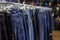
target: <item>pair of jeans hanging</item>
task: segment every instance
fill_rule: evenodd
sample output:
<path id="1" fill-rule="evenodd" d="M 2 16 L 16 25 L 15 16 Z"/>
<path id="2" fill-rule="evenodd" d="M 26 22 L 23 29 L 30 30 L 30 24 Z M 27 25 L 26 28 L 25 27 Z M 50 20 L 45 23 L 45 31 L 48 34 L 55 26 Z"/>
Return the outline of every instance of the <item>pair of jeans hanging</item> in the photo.
<path id="1" fill-rule="evenodd" d="M 6 33 L 6 30 L 3 29 L 6 28 L 5 25 L 4 21 L 5 21 L 4 15 L 5 14 L 0 12 L 0 40 L 8 40 L 6 39 L 7 37 L 5 33 Z"/>
<path id="2" fill-rule="evenodd" d="M 8 40 L 15 40 L 14 29 L 11 19 L 11 14 L 10 14 L 6 12 L 5 14 L 4 12 L 5 18 L 5 23 L 7 34 Z M 6 15 L 6 13 L 7 13 L 7 14 Z"/>
<path id="3" fill-rule="evenodd" d="M 53 14 L 51 10 L 49 13 L 50 13 L 51 19 L 51 25 L 53 31 L 55 28 L 55 23 L 54 12 Z"/>
<path id="4" fill-rule="evenodd" d="M 45 25 L 46 19 L 46 15 L 44 10 L 39 10 L 38 16 L 39 20 L 39 24 L 40 32 L 40 40 L 46 40 L 46 36 L 45 38 L 46 33 L 44 32 L 46 32 L 47 28 L 46 25 Z M 45 26 L 46 28 L 46 29 L 45 31 Z"/>
<path id="5" fill-rule="evenodd" d="M 47 15 L 48 13 L 48 39 L 51 40 L 52 40 L 52 29 L 53 27 L 51 23 L 53 22 L 51 22 L 52 20 L 51 21 L 52 16 L 51 18 L 52 14 L 51 16 L 52 12 L 48 10 Z M 54 23 L 53 24 L 54 26 Z"/>
<path id="6" fill-rule="evenodd" d="M 45 23 L 47 28 L 45 28 L 46 32 L 46 36 L 45 34 L 46 37 L 46 40 L 50 40 L 48 39 L 49 37 L 50 26 L 48 25 L 50 25 L 49 22 L 49 14 L 47 10 L 44 11 L 46 11 L 45 15 L 46 13 L 46 23 Z M 47 30 L 46 31 L 46 29 L 47 29 Z"/>
<path id="7" fill-rule="evenodd" d="M 45 33 L 46 39 L 44 40 L 50 40 L 49 37 L 51 25 L 50 27 L 50 18 L 48 10 L 45 10 L 46 17 L 45 22 L 45 26 L 46 24 L 45 29 Z"/>
<path id="8" fill-rule="evenodd" d="M 52 34 L 51 36 L 52 32 L 51 21 L 51 14 L 49 12 L 51 11 L 47 10 L 43 10 L 46 12 L 44 12 L 46 16 L 44 17 L 46 17 L 45 20 L 45 40 L 52 40 Z"/>
<path id="9" fill-rule="evenodd" d="M 40 26 L 39 22 L 38 13 L 39 9 L 36 9 L 35 12 L 35 16 L 36 22 L 37 34 L 38 38 L 37 36 L 37 40 L 40 40 L 40 29 L 39 24 Z"/>
<path id="10" fill-rule="evenodd" d="M 34 40 L 39 40 L 40 39 L 39 36 L 40 38 L 39 33 L 40 35 L 39 28 L 39 24 L 37 15 L 38 13 L 38 9 L 34 9 L 36 10 L 33 10 L 33 16 L 32 17 L 33 25 L 34 29 L 33 27 L 34 31 Z"/>
<path id="11" fill-rule="evenodd" d="M 31 20 L 29 9 L 27 9 L 26 11 L 25 9 L 25 13 L 26 13 L 28 17 L 27 18 L 27 22 L 29 33 L 29 40 L 34 40 L 34 36 L 33 33 L 34 35 L 33 29 L 32 18 Z"/>
<path id="12" fill-rule="evenodd" d="M 23 18 L 24 16 L 23 21 L 24 19 L 23 23 L 24 21 L 24 25 L 25 33 L 26 33 L 25 36 L 26 38 L 24 39 L 29 40 L 34 40 L 34 33 L 33 29 L 32 18 L 33 10 L 27 10 L 29 9 L 25 10 L 24 11 L 24 12 L 23 16 L 24 14 Z"/>
<path id="13" fill-rule="evenodd" d="M 26 13 L 25 12 L 24 10 L 23 18 L 23 22 L 25 33 L 25 40 L 29 40 L 29 32 L 27 20 L 28 17 Z"/>
<path id="14" fill-rule="evenodd" d="M 12 21 L 14 25 L 15 34 L 17 39 L 15 40 L 25 40 L 25 35 L 23 23 L 23 11 L 19 9 L 14 9 L 14 8 L 11 10 L 10 11 L 12 15 Z"/>
<path id="15" fill-rule="evenodd" d="M 0 21 L 1 25 L 1 38 L 2 36 L 1 40 L 15 40 L 14 36 L 15 38 L 14 34 L 13 27 L 11 20 L 11 15 L 6 12 L 0 12 L 1 23 Z"/>

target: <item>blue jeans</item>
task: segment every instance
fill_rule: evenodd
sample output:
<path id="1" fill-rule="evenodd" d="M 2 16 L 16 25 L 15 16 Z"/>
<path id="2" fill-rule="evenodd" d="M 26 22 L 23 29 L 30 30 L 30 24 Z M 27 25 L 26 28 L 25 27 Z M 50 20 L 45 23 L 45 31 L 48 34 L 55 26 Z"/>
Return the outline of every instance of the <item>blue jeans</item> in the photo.
<path id="1" fill-rule="evenodd" d="M 47 38 L 46 39 L 47 35 L 47 30 L 46 19 L 46 14 L 45 10 L 39 10 L 38 16 L 39 20 L 39 24 L 40 30 L 40 40 L 46 40 Z"/>
<path id="2" fill-rule="evenodd" d="M 38 13 L 38 9 L 35 9 L 33 13 L 33 19 L 32 17 L 34 29 L 34 40 L 39 40 L 40 39 L 39 36 L 40 38 L 39 34 L 40 36 L 39 27 L 39 23 L 37 15 Z"/>
<path id="3" fill-rule="evenodd" d="M 51 16 L 49 12 L 51 11 L 45 10 L 40 10 L 39 13 L 41 14 L 38 14 L 39 22 L 40 26 L 39 24 L 40 28 L 40 37 L 41 35 L 40 40 L 51 40 L 52 38 L 51 39 L 52 35 L 50 35 L 52 30 L 51 25 Z"/>
<path id="4" fill-rule="evenodd" d="M 12 20 L 14 27 L 15 33 L 17 40 L 25 40 L 25 35 L 23 23 L 23 11 L 21 10 L 16 9 L 13 9 L 9 11 L 12 13 Z"/>
<path id="5" fill-rule="evenodd" d="M 34 40 L 34 35 L 33 28 L 32 21 L 29 10 L 25 10 L 25 14 L 26 13 L 28 17 L 27 18 L 27 23 L 29 31 L 29 40 Z"/>
<path id="6" fill-rule="evenodd" d="M 27 20 L 28 17 L 26 13 L 24 12 L 25 13 L 23 17 L 24 17 L 23 20 L 24 27 L 25 33 L 25 40 L 29 40 L 29 32 Z"/>
<path id="7" fill-rule="evenodd" d="M 46 40 L 50 40 L 50 35 L 49 35 L 51 32 L 51 16 L 49 12 L 51 12 L 49 10 L 45 10 L 46 12 L 46 23 L 47 27 L 46 34 Z"/>

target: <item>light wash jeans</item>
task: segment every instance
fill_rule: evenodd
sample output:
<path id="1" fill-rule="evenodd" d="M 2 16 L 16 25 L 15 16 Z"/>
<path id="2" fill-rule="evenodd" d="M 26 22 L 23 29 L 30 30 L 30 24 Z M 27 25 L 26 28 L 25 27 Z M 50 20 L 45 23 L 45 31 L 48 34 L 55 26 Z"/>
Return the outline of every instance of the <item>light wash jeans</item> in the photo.
<path id="1" fill-rule="evenodd" d="M 34 36 L 33 27 L 32 21 L 29 10 L 28 8 L 26 11 L 25 9 L 25 13 L 26 13 L 28 17 L 27 18 L 27 22 L 29 33 L 29 40 L 34 40 Z"/>

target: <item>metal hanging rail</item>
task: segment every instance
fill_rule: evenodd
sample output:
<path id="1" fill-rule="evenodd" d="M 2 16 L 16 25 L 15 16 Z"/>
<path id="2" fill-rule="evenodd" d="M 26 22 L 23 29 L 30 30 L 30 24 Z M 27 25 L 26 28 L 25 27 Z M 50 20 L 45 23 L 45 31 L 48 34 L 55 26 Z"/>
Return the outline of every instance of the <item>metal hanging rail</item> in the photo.
<path id="1" fill-rule="evenodd" d="M 9 4 L 12 5 L 23 6 L 26 8 L 27 7 L 32 8 L 36 8 L 44 10 L 52 10 L 52 8 L 45 7 L 35 6 L 30 5 L 26 4 L 22 4 L 13 2 L 9 2 L 5 1 L 7 2 L 0 2 L 0 4 L 5 4 L 5 5 Z"/>

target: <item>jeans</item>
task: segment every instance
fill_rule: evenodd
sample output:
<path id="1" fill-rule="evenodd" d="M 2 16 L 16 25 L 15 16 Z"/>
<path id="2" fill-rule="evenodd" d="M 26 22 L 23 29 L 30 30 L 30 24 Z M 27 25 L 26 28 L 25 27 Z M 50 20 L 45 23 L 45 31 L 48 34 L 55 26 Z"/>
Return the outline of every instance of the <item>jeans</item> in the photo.
<path id="1" fill-rule="evenodd" d="M 0 12 L 0 40 L 8 40 L 6 39 L 7 37 L 5 33 L 6 33 L 6 30 L 3 28 L 7 28 L 5 26 L 4 20 L 5 21 L 4 15 L 5 14 Z M 4 33 L 4 31 L 5 31 L 5 32 Z"/>
<path id="2" fill-rule="evenodd" d="M 25 13 L 23 17 L 23 22 L 25 33 L 25 40 L 29 40 L 29 31 L 28 27 L 27 23 L 28 25 L 27 20 L 28 17 L 26 13 L 24 12 Z"/>
<path id="3" fill-rule="evenodd" d="M 14 29 L 11 18 L 11 14 L 8 14 L 7 12 L 3 14 L 6 16 L 4 16 L 5 18 L 5 23 L 7 34 L 8 40 L 15 40 Z M 6 13 L 7 13 L 7 14 L 6 15 Z"/>
<path id="4" fill-rule="evenodd" d="M 33 14 L 32 18 L 33 24 L 34 29 L 33 27 L 34 31 L 34 40 L 39 40 L 39 36 L 40 38 L 39 34 L 40 34 L 39 30 L 39 26 L 37 25 L 39 25 L 38 20 L 37 13 L 38 15 L 38 10 L 36 9 L 37 10 L 32 10 L 34 11 Z"/>
<path id="5" fill-rule="evenodd" d="M 50 40 L 50 35 L 49 35 L 51 31 L 50 28 L 51 30 L 51 23 L 50 25 L 51 18 L 50 14 L 47 9 L 46 11 L 45 9 L 46 19 L 45 25 L 46 23 L 45 30 L 45 35 L 46 33 L 45 37 L 46 35 L 46 40 Z"/>
<path id="6" fill-rule="evenodd" d="M 46 23 L 46 14 L 44 10 L 39 10 L 38 16 L 39 20 L 39 24 L 40 32 L 40 40 L 46 40 L 46 35 L 45 37 L 46 33 L 47 27 L 45 23 Z M 45 28 L 46 28 L 46 29 L 45 30 Z"/>
<path id="7" fill-rule="evenodd" d="M 0 22 L 1 20 L 0 25 L 1 23 L 0 27 L 1 25 L 0 29 L 1 27 L 0 31 L 1 35 L 0 34 L 1 38 L 0 40 L 15 40 L 14 36 L 15 38 L 14 33 L 12 22 L 11 19 L 11 15 L 6 12 L 0 12 L 0 19 L 1 17 Z"/>
<path id="8" fill-rule="evenodd" d="M 51 40 L 52 40 L 52 36 L 51 33 L 52 35 L 52 30 L 51 19 L 51 10 L 50 12 L 48 9 L 47 14 L 48 20 L 47 18 L 48 24 L 47 22 L 48 26 L 48 31 L 47 34 L 48 32 L 47 36 L 48 34 L 48 39 Z"/>
<path id="9" fill-rule="evenodd" d="M 15 40 L 25 40 L 25 35 L 23 23 L 23 11 L 19 9 L 20 10 L 16 9 L 13 9 L 9 11 L 12 13 L 12 21 L 14 26 L 15 34 L 17 39 Z"/>
<path id="10" fill-rule="evenodd" d="M 34 40 L 34 35 L 32 34 L 34 34 L 33 30 L 32 19 L 31 19 L 29 10 L 28 9 L 24 12 L 26 13 L 28 17 L 27 18 L 27 24 L 28 22 L 27 26 L 28 24 L 29 34 L 29 40 Z"/>
<path id="11" fill-rule="evenodd" d="M 29 9 L 23 10 L 17 9 L 13 9 L 11 10 L 10 11 L 12 16 L 10 17 L 12 17 L 12 21 L 14 26 L 14 30 L 16 38 L 16 40 L 51 40 L 51 34 L 50 36 L 51 30 L 51 24 L 52 26 L 51 21 L 52 23 L 51 18 L 52 18 L 50 12 L 51 11 L 45 10 L 38 10 L 40 9 L 30 10 Z"/>

